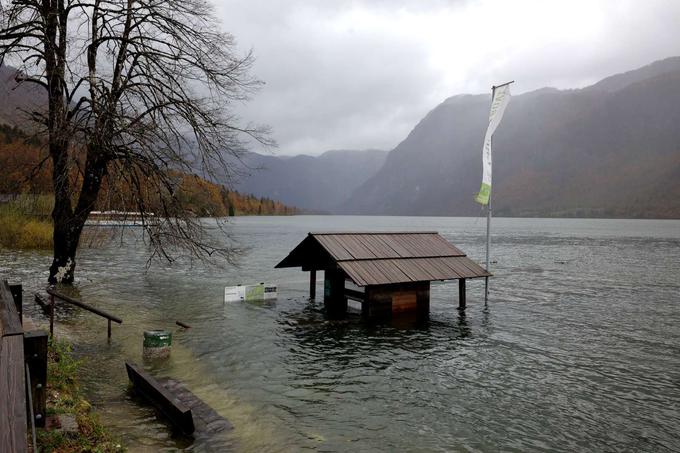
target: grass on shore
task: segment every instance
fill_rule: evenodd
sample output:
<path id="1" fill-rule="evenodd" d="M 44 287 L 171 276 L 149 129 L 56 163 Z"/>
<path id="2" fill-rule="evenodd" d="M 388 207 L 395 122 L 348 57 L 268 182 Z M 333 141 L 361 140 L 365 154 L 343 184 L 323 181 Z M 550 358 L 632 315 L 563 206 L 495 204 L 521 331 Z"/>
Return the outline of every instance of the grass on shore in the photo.
<path id="1" fill-rule="evenodd" d="M 47 415 L 69 414 L 75 416 L 78 426 L 78 432 L 74 434 L 67 434 L 61 431 L 41 429 L 37 431 L 37 443 L 40 451 L 60 453 L 73 452 L 109 453 L 126 451 L 119 442 L 115 440 L 100 422 L 96 414 L 92 412 L 91 406 L 83 397 L 81 393 L 77 374 L 81 363 L 73 357 L 70 345 L 64 341 L 50 339 L 48 357 Z"/>
<path id="2" fill-rule="evenodd" d="M 0 247 L 15 249 L 51 249 L 53 242 L 53 229 L 50 217 L 53 202 L 50 196 L 21 196 L 11 202 L 0 204 Z"/>
<path id="3" fill-rule="evenodd" d="M 0 203 L 0 248 L 31 250 L 51 250 L 53 246 L 53 227 L 51 215 L 55 199 L 50 195 L 22 195 L 7 203 Z M 112 236 L 111 231 L 104 229 L 86 229 L 81 234 L 80 247 L 97 248 L 107 242 Z"/>

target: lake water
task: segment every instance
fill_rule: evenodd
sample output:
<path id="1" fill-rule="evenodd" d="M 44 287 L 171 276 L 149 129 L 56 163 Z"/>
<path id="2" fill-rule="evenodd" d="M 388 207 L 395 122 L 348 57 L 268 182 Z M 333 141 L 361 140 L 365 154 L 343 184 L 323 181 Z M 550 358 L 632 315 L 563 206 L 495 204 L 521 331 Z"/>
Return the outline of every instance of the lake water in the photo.
<path id="1" fill-rule="evenodd" d="M 220 450 L 205 441 L 174 438 L 148 407 L 140 406 L 128 396 L 123 360 L 141 362 L 142 330 L 162 327 L 174 332 L 173 356 L 166 362 L 145 364 L 154 375 L 176 377 L 233 423 L 235 428 L 223 442 L 238 451 L 680 451 L 680 221 L 545 219 L 493 219 L 492 272 L 489 306 L 483 302 L 483 281 L 468 282 L 468 308 L 463 314 L 457 310 L 457 283 L 433 283 L 430 322 L 421 326 L 402 321 L 368 326 L 357 317 L 338 322 L 325 319 L 322 301 L 308 301 L 308 275 L 296 269 L 276 270 L 272 267 L 312 230 L 436 230 L 479 262 L 484 260 L 485 219 L 450 218 L 298 216 L 234 218 L 230 230 L 234 239 L 250 249 L 239 268 L 155 264 L 146 272 L 146 248 L 128 236 L 124 244 L 81 251 L 77 276 L 82 299 L 124 318 L 123 326 L 114 325 L 112 344 L 106 344 L 106 321 L 80 310 L 60 310 L 57 334 L 72 339 L 85 360 L 83 382 L 100 415 L 133 451 Z M 0 251 L 0 277 L 22 279 L 27 291 L 43 286 L 50 257 L 41 253 Z M 272 303 L 223 303 L 223 286 L 264 281 L 279 284 L 279 299 Z M 177 319 L 194 326 L 183 332 L 174 325 Z"/>

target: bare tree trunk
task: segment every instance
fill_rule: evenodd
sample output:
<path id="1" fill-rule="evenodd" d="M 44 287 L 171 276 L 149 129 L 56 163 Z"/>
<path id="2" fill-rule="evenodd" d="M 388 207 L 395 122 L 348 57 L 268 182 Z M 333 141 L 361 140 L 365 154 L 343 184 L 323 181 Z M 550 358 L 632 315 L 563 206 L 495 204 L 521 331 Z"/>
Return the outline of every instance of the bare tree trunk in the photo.
<path id="1" fill-rule="evenodd" d="M 43 1 L 41 13 L 45 21 L 45 35 L 43 40 L 45 60 L 45 71 L 49 105 L 47 123 L 49 146 L 49 152 L 53 162 L 53 173 L 52 177 L 55 199 L 52 215 L 54 226 L 53 238 L 54 248 L 53 262 L 49 271 L 48 283 L 72 283 L 75 265 L 75 249 L 78 241 L 73 242 L 74 236 L 71 226 L 70 218 L 72 214 L 71 191 L 68 156 L 69 140 L 65 129 L 67 125 L 64 101 L 64 48 L 60 45 L 65 25 L 59 23 L 63 9 L 63 2 L 49 2 Z"/>
<path id="2" fill-rule="evenodd" d="M 49 283 L 73 283 L 76 262 L 76 253 L 82 232 L 88 217 L 94 207 L 107 171 L 107 159 L 93 146 L 89 146 L 87 152 L 87 157 L 82 185 L 77 205 L 73 211 L 71 207 L 71 191 L 55 189 L 55 207 L 52 214 L 54 226 L 54 259 L 50 268 Z M 59 184 L 60 180 L 68 178 L 63 169 L 58 169 L 55 160 L 55 188 L 59 187 L 65 189 L 68 184 Z"/>
<path id="3" fill-rule="evenodd" d="M 68 215 L 64 215 L 61 210 L 56 210 L 53 214 L 54 226 L 54 258 L 49 270 L 49 277 L 48 282 L 52 284 L 57 283 L 72 283 L 74 278 L 74 274 L 76 263 L 76 255 L 77 247 L 82 230 L 82 226 L 73 225 L 73 221 Z"/>
<path id="4" fill-rule="evenodd" d="M 48 112 L 38 109 L 31 113 L 31 119 L 45 128 L 48 138 L 55 202 L 52 217 L 54 225 L 54 254 L 48 282 L 73 283 L 78 244 L 88 216 L 94 207 L 104 180 L 110 171 L 109 185 L 125 184 L 122 199 L 141 214 L 143 227 L 147 230 L 151 258 L 160 257 L 170 260 L 188 253 L 192 258 L 222 257 L 232 263 L 234 248 L 216 240 L 176 194 L 178 174 L 191 173 L 212 176 L 237 174 L 230 158 L 239 159 L 253 140 L 265 145 L 274 144 L 267 137 L 267 128 L 250 125 L 240 126 L 232 110 L 234 103 L 245 101 L 262 84 L 248 74 L 253 61 L 251 52 L 237 56 L 233 36 L 222 31 L 210 0 L 166 0 L 155 2 L 104 0 L 85 2 L 74 0 L 0 0 L 0 62 L 19 64 L 18 81 L 39 85 L 47 91 Z"/>

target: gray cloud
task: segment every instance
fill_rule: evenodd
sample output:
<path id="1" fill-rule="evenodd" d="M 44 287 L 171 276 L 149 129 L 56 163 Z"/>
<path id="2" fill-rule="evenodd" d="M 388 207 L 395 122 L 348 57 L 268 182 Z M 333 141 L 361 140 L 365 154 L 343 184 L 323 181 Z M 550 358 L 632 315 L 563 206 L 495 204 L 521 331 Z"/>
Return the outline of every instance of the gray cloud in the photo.
<path id="1" fill-rule="evenodd" d="M 597 0 L 564 2 L 539 0 L 499 1 L 391 1 L 383 0 L 309 1 L 229 0 L 215 3 L 225 29 L 235 35 L 242 50 L 253 49 L 257 59 L 253 73 L 267 84 L 252 100 L 238 109 L 244 119 L 270 124 L 281 154 L 319 153 L 329 149 L 379 148 L 390 149 L 398 144 L 427 112 L 447 97 L 455 94 L 487 92 L 492 84 L 511 79 L 517 80 L 514 90 L 519 93 L 547 86 L 566 88 L 582 87 L 613 73 L 633 69 L 658 59 L 680 54 L 680 2 L 673 0 L 621 1 Z"/>

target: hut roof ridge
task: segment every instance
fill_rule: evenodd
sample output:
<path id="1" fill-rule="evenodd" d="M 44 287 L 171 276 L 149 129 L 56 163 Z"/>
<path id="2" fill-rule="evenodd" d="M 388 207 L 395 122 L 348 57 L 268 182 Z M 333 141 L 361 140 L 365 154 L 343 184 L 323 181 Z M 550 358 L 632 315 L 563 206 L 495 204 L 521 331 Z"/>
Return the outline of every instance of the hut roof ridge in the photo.
<path id="1" fill-rule="evenodd" d="M 404 230 L 400 231 L 333 231 L 311 232 L 307 234 L 313 236 L 322 235 L 390 235 L 413 234 L 422 234 L 439 235 L 438 231 L 409 231 Z"/>
<path id="2" fill-rule="evenodd" d="M 275 267 L 301 267 L 307 270 L 317 269 L 321 270 L 339 266 L 359 286 L 396 283 L 411 281 L 425 281 L 485 277 L 490 275 L 486 270 L 470 259 L 460 250 L 435 231 L 381 231 L 361 232 L 344 231 L 340 232 L 312 232 Z"/>

